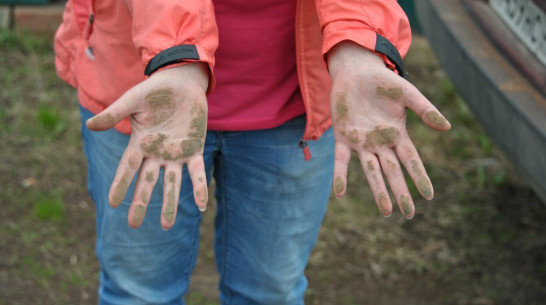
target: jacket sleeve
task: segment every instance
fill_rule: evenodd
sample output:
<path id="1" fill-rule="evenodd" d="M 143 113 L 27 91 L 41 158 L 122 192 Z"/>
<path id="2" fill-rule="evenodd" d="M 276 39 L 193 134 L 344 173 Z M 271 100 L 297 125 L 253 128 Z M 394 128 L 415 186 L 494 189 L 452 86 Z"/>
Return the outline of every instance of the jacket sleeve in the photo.
<path id="1" fill-rule="evenodd" d="M 82 42 L 82 36 L 74 10 L 72 1 L 67 1 L 63 15 L 63 21 L 57 30 L 54 38 L 55 60 L 56 70 L 59 77 L 72 86 L 76 88 L 78 85 L 72 69 L 73 68 L 74 56 L 77 52 L 78 47 Z"/>
<path id="2" fill-rule="evenodd" d="M 376 45 L 378 41 L 377 35 L 382 36 L 394 46 L 402 58 L 406 55 L 411 43 L 411 31 L 408 19 L 401 7 L 398 4 L 396 0 L 315 0 L 323 37 L 322 53 L 324 55 L 338 43 L 345 40 L 350 40 L 374 52 L 378 55 L 382 57 L 386 64 L 391 70 L 395 70 L 395 63 L 389 59 L 382 53 L 376 51 Z"/>
<path id="3" fill-rule="evenodd" d="M 173 47 L 184 45 L 189 45 L 197 51 L 198 59 L 183 60 L 185 62 L 198 61 L 208 63 L 210 79 L 208 92 L 212 91 L 215 82 L 213 74 L 214 60 L 214 54 L 218 46 L 218 32 L 214 14 L 214 8 L 211 0 L 188 1 L 164 0 L 124 0 L 127 7 L 132 17 L 132 37 L 136 48 L 141 56 L 143 67 L 147 66 L 159 53 Z"/>

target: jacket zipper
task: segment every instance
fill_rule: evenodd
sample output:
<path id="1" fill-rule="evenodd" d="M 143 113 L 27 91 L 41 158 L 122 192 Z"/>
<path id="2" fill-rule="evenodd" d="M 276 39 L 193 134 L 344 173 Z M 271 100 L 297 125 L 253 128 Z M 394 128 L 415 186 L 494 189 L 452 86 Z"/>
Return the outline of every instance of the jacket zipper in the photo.
<path id="1" fill-rule="evenodd" d="M 301 58 L 302 54 L 300 50 L 301 50 L 301 46 L 300 29 L 302 21 L 301 19 L 303 3 L 302 0 L 297 0 L 296 14 L 295 31 L 296 45 L 296 54 L 297 68 L 299 83 L 300 91 L 302 94 L 302 99 L 304 103 L 304 106 L 307 112 L 309 108 L 307 104 L 308 103 L 304 88 L 303 75 L 302 69 L 304 68 L 301 62 Z M 307 121 L 305 129 L 302 139 L 301 138 L 299 142 L 299 146 L 303 151 L 305 161 L 309 161 L 311 158 L 311 153 L 308 145 L 308 141 L 305 136 L 305 132 L 307 131 Z"/>
<path id="2" fill-rule="evenodd" d="M 84 35 L 85 39 L 88 44 L 88 46 L 85 50 L 86 55 L 92 60 L 95 60 L 94 56 L 93 49 L 91 45 L 89 45 L 89 39 L 93 31 L 93 27 L 95 16 L 95 0 L 91 0 L 90 7 L 90 12 L 88 20 L 84 31 Z"/>

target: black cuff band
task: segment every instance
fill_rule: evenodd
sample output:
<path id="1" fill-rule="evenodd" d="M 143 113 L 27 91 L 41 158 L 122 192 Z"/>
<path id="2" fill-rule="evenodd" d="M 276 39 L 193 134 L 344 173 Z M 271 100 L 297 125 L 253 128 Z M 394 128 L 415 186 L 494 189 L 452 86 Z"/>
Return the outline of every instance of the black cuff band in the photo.
<path id="1" fill-rule="evenodd" d="M 195 45 L 179 45 L 167 49 L 159 53 L 151 59 L 145 69 L 145 75 L 148 76 L 160 68 L 172 64 L 183 61 L 189 59 L 196 60 L 200 59 L 196 49 Z"/>
<path id="2" fill-rule="evenodd" d="M 404 77 L 405 74 L 403 61 L 401 56 L 397 49 L 391 42 L 381 35 L 377 34 L 377 38 L 376 42 L 375 51 L 384 54 L 390 61 L 394 63 L 396 69 L 401 77 Z"/>

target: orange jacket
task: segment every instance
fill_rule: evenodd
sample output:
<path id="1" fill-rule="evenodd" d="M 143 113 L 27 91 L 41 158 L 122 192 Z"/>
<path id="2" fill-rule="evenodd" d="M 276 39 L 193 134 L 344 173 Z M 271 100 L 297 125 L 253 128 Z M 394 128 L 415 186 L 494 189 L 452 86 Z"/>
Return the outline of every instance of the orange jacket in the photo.
<path id="1" fill-rule="evenodd" d="M 201 61 L 207 63 L 210 69 L 210 79 L 209 92 L 213 89 L 215 81 L 212 71 L 214 64 L 214 53 L 218 45 L 218 36 L 212 0 L 186 1 L 160 0 L 68 0 L 63 17 L 63 22 L 55 35 L 56 68 L 59 76 L 78 90 L 78 97 L 83 107 L 96 114 L 111 104 L 126 91 L 145 79 L 144 71 L 150 60 L 160 52 L 171 47 L 184 44 L 195 45 Z M 372 51 L 377 50 L 378 34 L 390 41 L 402 57 L 406 54 L 411 42 L 411 33 L 407 17 L 395 0 L 296 0 L 296 46 L 299 83 L 307 115 L 307 123 L 302 141 L 317 140 L 331 124 L 329 96 L 331 83 L 325 64 L 325 54 L 335 45 L 344 40 L 351 40 Z M 130 134 L 129 120 L 125 119 L 116 126 L 117 130 Z M 384 55 L 376 52 L 383 58 L 387 66 L 394 70 L 395 64 Z"/>

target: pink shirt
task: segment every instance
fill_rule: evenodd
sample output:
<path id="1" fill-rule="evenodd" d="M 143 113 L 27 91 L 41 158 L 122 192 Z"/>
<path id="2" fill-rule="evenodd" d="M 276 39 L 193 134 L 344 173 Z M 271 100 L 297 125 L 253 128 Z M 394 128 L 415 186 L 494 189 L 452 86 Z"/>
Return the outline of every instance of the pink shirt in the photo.
<path id="1" fill-rule="evenodd" d="M 229 131 L 265 129 L 275 127 L 305 112 L 304 106 L 299 88 L 296 66 L 295 37 L 295 20 L 296 0 L 269 0 L 257 1 L 235 0 L 214 0 L 216 19 L 219 31 L 219 47 L 215 54 L 216 64 L 214 71 L 216 78 L 216 88 L 208 98 L 209 110 L 208 128 L 212 130 L 225 130 Z"/>

